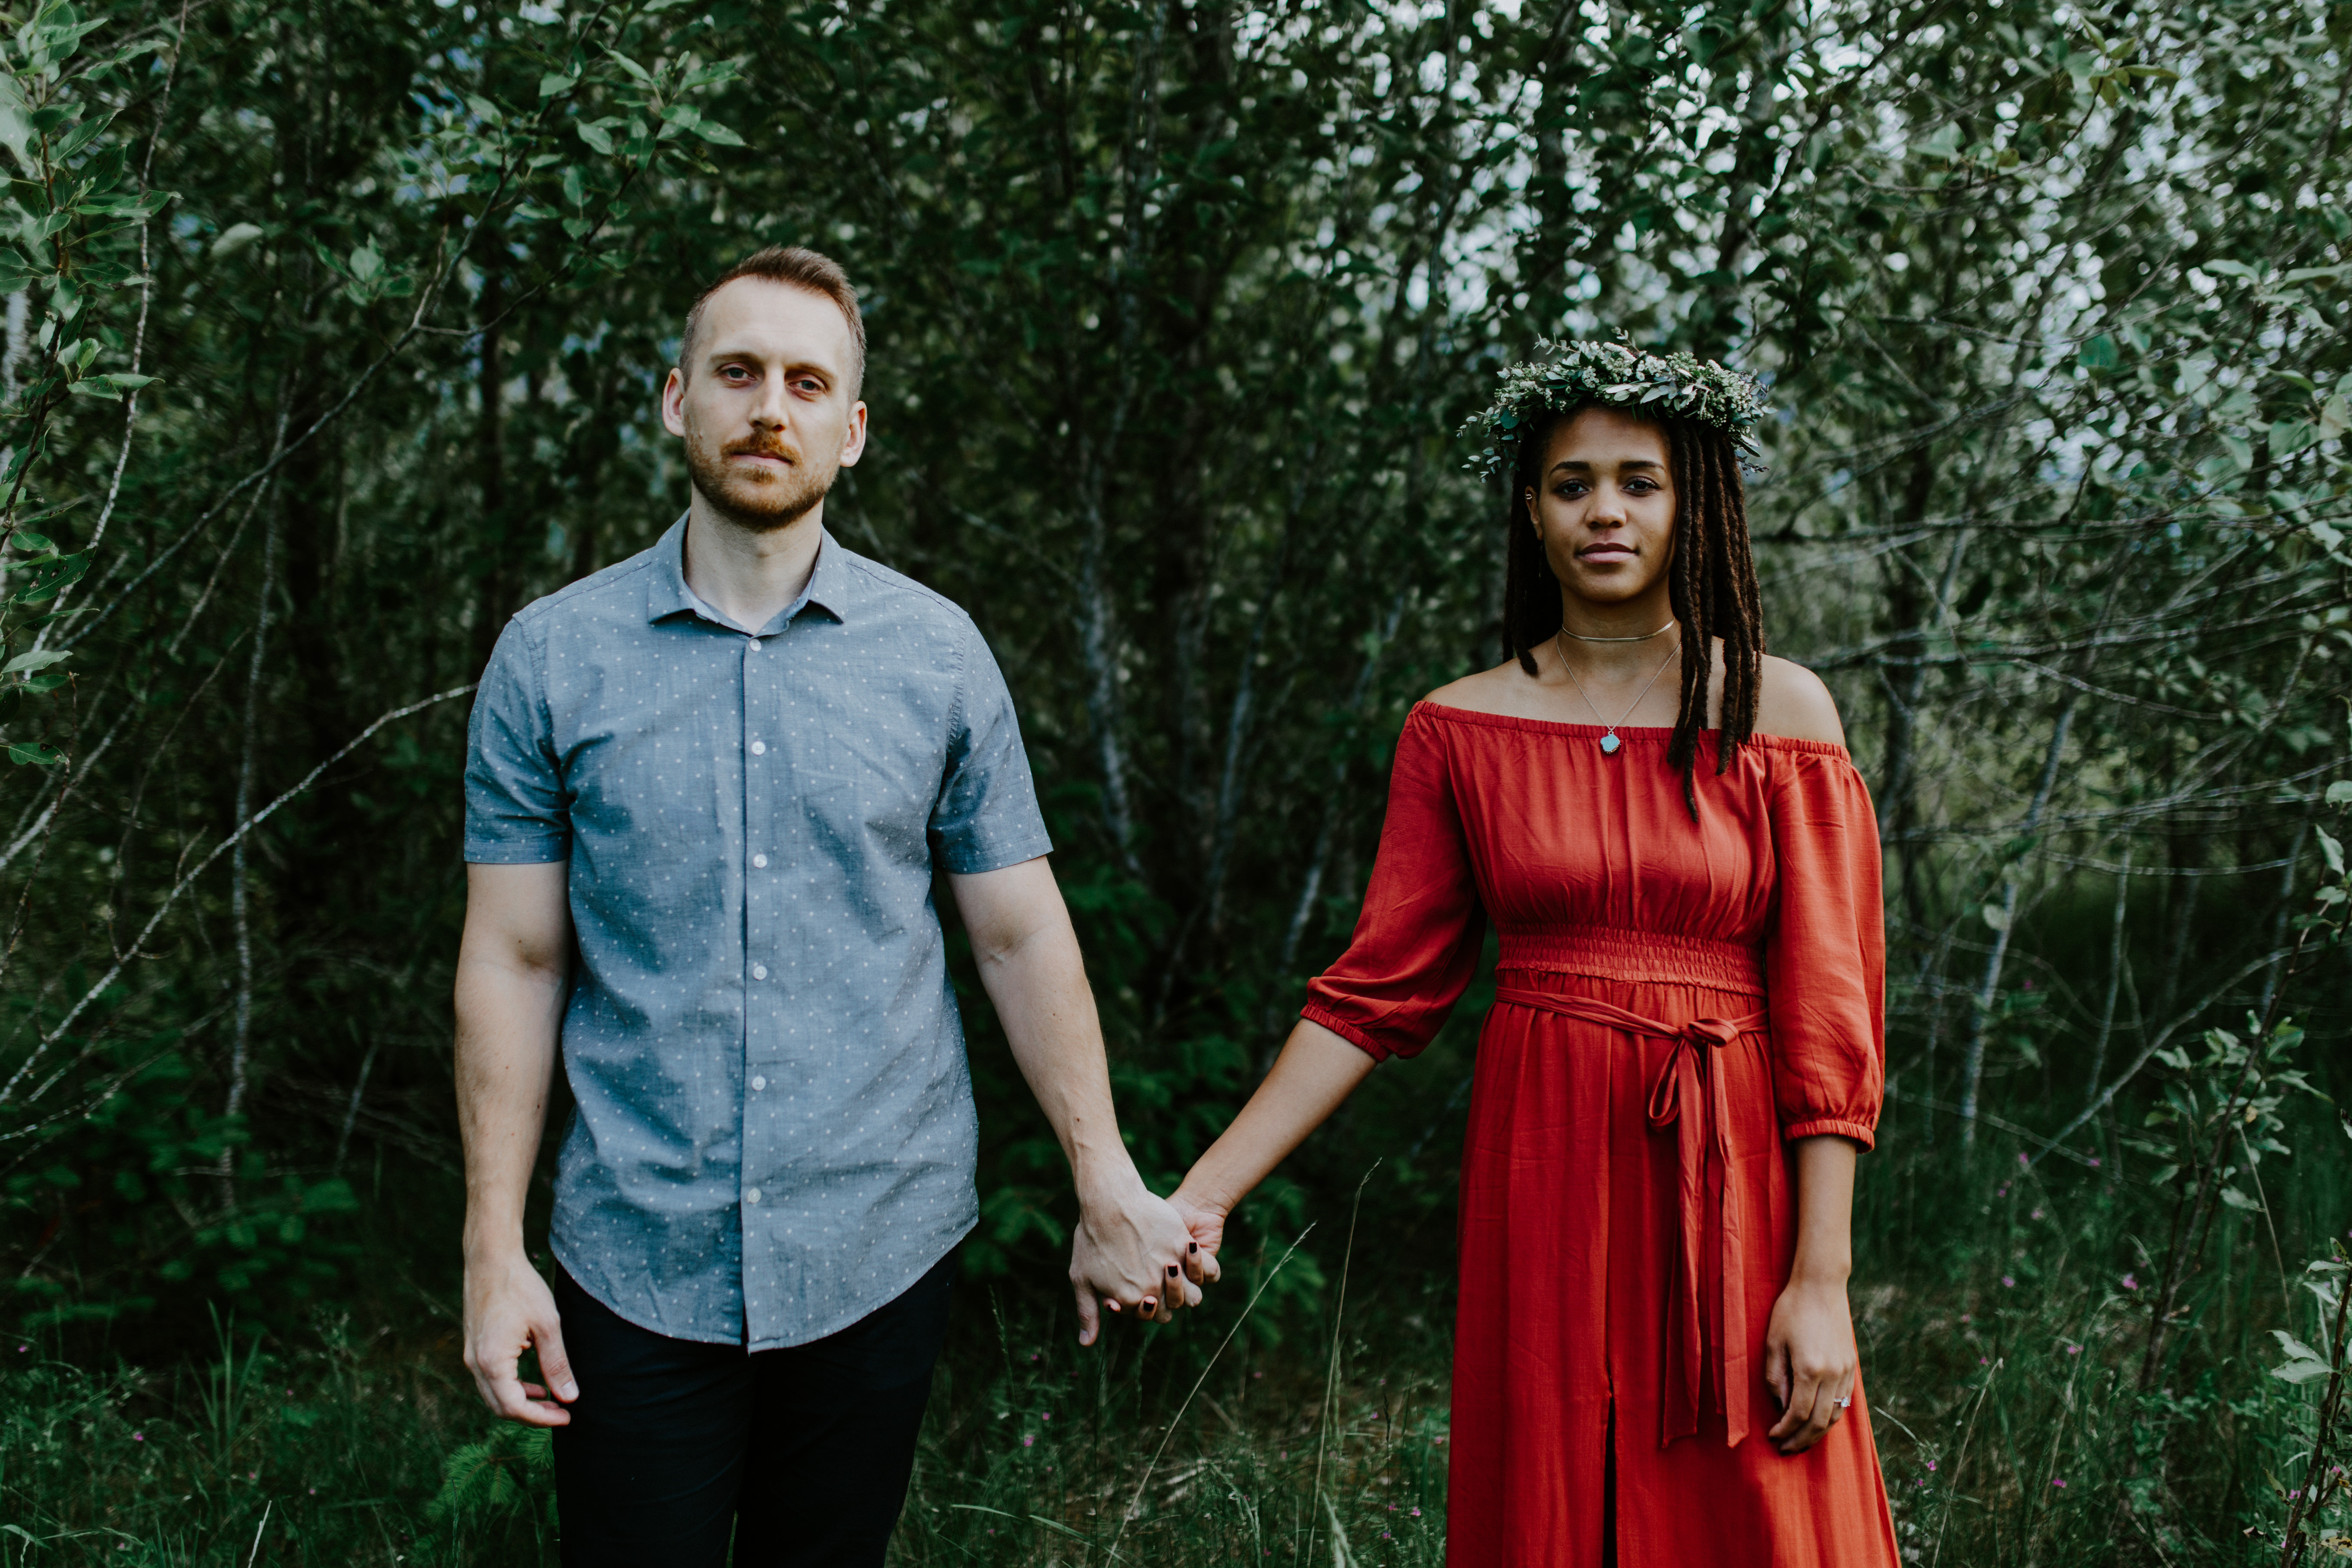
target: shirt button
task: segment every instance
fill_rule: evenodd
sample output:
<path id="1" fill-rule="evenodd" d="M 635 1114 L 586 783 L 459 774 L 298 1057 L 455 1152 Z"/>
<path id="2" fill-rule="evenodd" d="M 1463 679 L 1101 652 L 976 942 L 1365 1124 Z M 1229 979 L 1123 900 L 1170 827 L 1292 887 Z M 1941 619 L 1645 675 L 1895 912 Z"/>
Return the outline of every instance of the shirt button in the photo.
<path id="1" fill-rule="evenodd" d="M 761 1200 L 761 1193 L 758 1188 L 754 1187 L 747 1190 L 744 1196 L 747 1205 L 757 1205 Z"/>
<path id="2" fill-rule="evenodd" d="M 752 858 L 752 864 L 755 868 L 765 868 L 768 864 L 768 858 L 763 854 L 757 854 Z"/>
<path id="3" fill-rule="evenodd" d="M 768 975 L 768 969 L 763 965 L 755 964 L 752 969 L 752 975 L 755 980 L 765 980 Z"/>
<path id="4" fill-rule="evenodd" d="M 764 1090 L 767 1081 L 763 1076 L 754 1076 L 751 1081 L 751 1087 L 755 1092 Z"/>
<path id="5" fill-rule="evenodd" d="M 760 651 L 762 646 L 761 639 L 754 636 L 748 640 L 747 651 L 753 653 Z"/>
<path id="6" fill-rule="evenodd" d="M 763 755 L 766 750 L 764 742 L 755 740 L 751 743 L 750 750 L 753 755 Z"/>

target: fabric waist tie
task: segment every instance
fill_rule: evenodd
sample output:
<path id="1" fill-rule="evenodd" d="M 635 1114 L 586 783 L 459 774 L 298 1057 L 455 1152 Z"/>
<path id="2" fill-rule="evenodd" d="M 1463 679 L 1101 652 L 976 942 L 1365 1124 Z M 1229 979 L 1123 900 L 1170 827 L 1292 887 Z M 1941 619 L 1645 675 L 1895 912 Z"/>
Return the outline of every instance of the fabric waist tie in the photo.
<path id="1" fill-rule="evenodd" d="M 1717 1404 L 1727 1423 L 1727 1446 L 1737 1446 L 1748 1433 L 1748 1356 L 1745 1329 L 1744 1247 L 1738 1184 L 1731 1177 L 1735 1151 L 1730 1119 L 1711 1056 L 1746 1034 L 1762 1032 L 1769 1017 L 1762 1010 L 1732 1019 L 1704 1018 L 1675 1025 L 1649 1018 L 1596 999 L 1507 986 L 1496 991 L 1496 1003 L 1527 1007 L 1675 1043 L 1650 1089 L 1646 1116 L 1654 1131 L 1675 1126 L 1677 1134 L 1679 1241 L 1669 1292 L 1665 1367 L 1662 1368 L 1663 1445 L 1696 1433 L 1707 1328 L 1700 1310 L 1701 1258 L 1710 1195 L 1719 1212 Z"/>

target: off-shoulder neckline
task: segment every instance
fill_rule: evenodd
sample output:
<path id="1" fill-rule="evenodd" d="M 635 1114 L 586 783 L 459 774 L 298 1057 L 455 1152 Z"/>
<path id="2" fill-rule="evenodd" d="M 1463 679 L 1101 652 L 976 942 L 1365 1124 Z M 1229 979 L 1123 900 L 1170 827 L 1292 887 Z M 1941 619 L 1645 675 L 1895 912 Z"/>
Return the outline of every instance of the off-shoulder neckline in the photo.
<path id="1" fill-rule="evenodd" d="M 1433 717 L 1472 725 L 1538 733 L 1596 738 L 1611 731 L 1608 726 L 1527 718 L 1460 708 L 1424 700 L 1414 704 L 1412 711 L 1427 710 Z M 1795 737 L 1753 733 L 1747 743 L 1852 761 L 1848 748 L 1836 743 Z M 1614 731 L 1624 740 L 1664 741 L 1672 736 L 1673 726 L 1619 726 Z M 1720 733 L 1715 727 L 1700 731 L 1700 734 L 1712 737 Z"/>

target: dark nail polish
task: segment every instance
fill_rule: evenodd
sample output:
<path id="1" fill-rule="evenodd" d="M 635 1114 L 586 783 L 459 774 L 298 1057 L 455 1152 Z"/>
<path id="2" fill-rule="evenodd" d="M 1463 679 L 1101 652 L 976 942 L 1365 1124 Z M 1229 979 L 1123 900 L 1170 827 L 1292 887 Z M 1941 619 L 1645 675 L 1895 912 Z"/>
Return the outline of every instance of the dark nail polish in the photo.
<path id="1" fill-rule="evenodd" d="M 1197 1242 L 1188 1244 L 1188 1252 L 1192 1253 L 1197 1253 L 1200 1249 Z"/>
<path id="2" fill-rule="evenodd" d="M 1171 1265 L 1167 1267 L 1167 1273 L 1170 1278 L 1174 1278 L 1180 1273 L 1179 1267 L 1175 1265 Z"/>

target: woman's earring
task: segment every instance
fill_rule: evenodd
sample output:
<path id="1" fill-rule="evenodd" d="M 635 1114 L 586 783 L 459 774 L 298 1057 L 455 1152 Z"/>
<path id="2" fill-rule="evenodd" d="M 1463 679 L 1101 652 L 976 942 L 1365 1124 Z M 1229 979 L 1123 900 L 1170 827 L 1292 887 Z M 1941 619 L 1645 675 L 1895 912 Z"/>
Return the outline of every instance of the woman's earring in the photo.
<path id="1" fill-rule="evenodd" d="M 1530 527 L 1540 542 L 1543 536 L 1541 522 L 1535 510 L 1535 495 L 1533 491 L 1527 491 L 1523 497 L 1528 510 Z"/>

